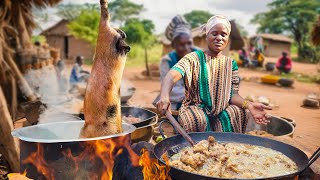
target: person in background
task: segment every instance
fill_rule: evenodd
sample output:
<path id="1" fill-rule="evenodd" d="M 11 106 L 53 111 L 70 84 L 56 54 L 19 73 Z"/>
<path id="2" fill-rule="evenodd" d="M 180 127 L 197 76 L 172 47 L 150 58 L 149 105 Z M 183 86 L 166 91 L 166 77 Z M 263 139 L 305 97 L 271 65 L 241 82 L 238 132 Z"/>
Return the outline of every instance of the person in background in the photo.
<path id="1" fill-rule="evenodd" d="M 257 48 L 256 47 L 252 62 L 253 66 L 258 67 L 262 67 L 263 65 L 264 60 L 264 56 L 261 51 Z"/>
<path id="2" fill-rule="evenodd" d="M 242 64 L 244 67 L 248 67 L 250 60 L 249 55 L 246 49 L 244 47 L 240 50 L 239 51 L 239 58 L 242 62 Z"/>
<path id="3" fill-rule="evenodd" d="M 174 50 L 169 53 L 163 57 L 160 62 L 160 77 L 161 83 L 164 78 L 173 66 L 182 58 L 189 53 L 197 49 L 193 46 L 193 41 L 191 31 L 191 26 L 182 15 L 176 15 L 171 21 L 167 27 L 165 33 L 166 38 L 170 40 Z M 170 96 L 171 110 L 178 110 L 182 104 L 184 98 L 185 92 L 185 87 L 183 79 L 180 79 L 173 87 Z M 153 101 L 154 106 L 158 101 L 160 96 L 159 96 Z"/>
<path id="4" fill-rule="evenodd" d="M 256 49 L 260 50 L 259 51 L 259 52 L 264 53 L 264 51 L 263 38 L 259 36 L 257 36 L 255 40 L 255 45 Z"/>
<path id="5" fill-rule="evenodd" d="M 276 68 L 281 72 L 288 73 L 291 71 L 292 67 L 292 61 L 288 55 L 288 52 L 284 51 L 283 53 L 282 51 L 282 55 L 278 60 L 276 64 Z"/>
<path id="6" fill-rule="evenodd" d="M 77 56 L 76 58 L 76 62 L 73 67 L 71 71 L 70 80 L 69 78 L 70 87 L 70 91 L 73 91 L 76 87 L 77 89 L 77 84 L 87 79 L 87 75 L 90 74 L 86 71 L 83 71 L 82 67 L 84 60 L 83 56 Z"/>
<path id="7" fill-rule="evenodd" d="M 67 94 L 68 90 L 68 82 L 66 73 L 65 69 L 65 65 L 64 61 L 60 59 L 60 60 L 57 61 L 55 69 L 56 69 L 57 79 L 57 80 L 59 87 L 59 92 L 64 93 L 62 94 Z"/>

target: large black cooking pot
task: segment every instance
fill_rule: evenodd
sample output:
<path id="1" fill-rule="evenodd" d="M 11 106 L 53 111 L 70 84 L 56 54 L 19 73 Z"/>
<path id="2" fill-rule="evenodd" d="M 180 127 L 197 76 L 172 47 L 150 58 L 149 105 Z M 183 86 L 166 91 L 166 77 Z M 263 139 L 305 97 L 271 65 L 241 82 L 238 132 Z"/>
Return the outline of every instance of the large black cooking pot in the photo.
<path id="1" fill-rule="evenodd" d="M 159 116 L 155 113 L 149 110 L 143 108 L 128 106 L 121 106 L 121 116 L 130 116 L 141 119 L 141 121 L 131 124 L 138 128 L 141 127 L 149 125 L 152 122 L 156 121 L 158 117 Z M 85 119 L 83 113 L 80 113 L 78 116 L 83 120 Z"/>
<path id="2" fill-rule="evenodd" d="M 12 135 L 20 139 L 20 172 L 22 173 L 26 172 L 27 177 L 38 180 L 51 179 L 64 180 L 71 179 L 103 179 L 106 167 L 112 168 L 112 166 L 105 163 L 111 161 L 110 154 L 116 155 L 120 150 L 131 145 L 130 134 L 136 129 L 133 125 L 122 123 L 123 133 L 93 138 L 79 138 L 80 131 L 84 124 L 84 121 L 70 121 L 68 122 L 61 122 L 42 124 L 16 129 L 12 131 Z M 111 146 L 115 147 L 113 152 L 109 152 Z M 98 144 L 103 145 L 97 148 Z"/>
<path id="3" fill-rule="evenodd" d="M 317 151 L 314 156 L 310 158 L 310 161 L 305 153 L 297 148 L 287 144 L 277 141 L 265 138 L 243 134 L 231 133 L 209 132 L 202 132 L 200 133 L 190 133 L 191 138 L 196 142 L 206 139 L 208 139 L 208 136 L 214 136 L 219 143 L 223 142 L 227 143 L 229 142 L 242 143 L 256 145 L 272 149 L 281 152 L 291 159 L 296 163 L 298 167 L 298 171 L 294 173 L 287 175 L 269 178 L 260 178 L 263 179 L 293 179 L 297 177 L 301 172 L 318 158 L 320 154 L 319 149 Z M 177 135 L 166 139 L 157 144 L 154 149 L 154 153 L 155 155 L 161 163 L 165 164 L 164 160 L 160 157 L 165 153 L 170 152 L 177 152 L 183 147 L 188 146 L 188 144 L 184 138 L 180 135 Z M 173 179 L 180 180 L 201 180 L 224 179 L 222 178 L 218 178 L 210 177 L 193 173 L 178 169 L 174 167 L 171 167 L 170 174 Z"/>

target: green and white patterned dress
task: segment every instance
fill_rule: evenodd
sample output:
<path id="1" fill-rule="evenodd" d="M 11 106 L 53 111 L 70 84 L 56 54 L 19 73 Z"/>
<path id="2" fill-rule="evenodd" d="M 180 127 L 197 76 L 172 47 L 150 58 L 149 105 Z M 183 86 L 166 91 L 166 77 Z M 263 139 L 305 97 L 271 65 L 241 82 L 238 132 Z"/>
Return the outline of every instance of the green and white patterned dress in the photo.
<path id="1" fill-rule="evenodd" d="M 233 59 L 222 55 L 214 58 L 207 55 L 201 50 L 198 50 L 187 55 L 176 64 L 172 69 L 178 71 L 183 76 L 185 83 L 185 98 L 179 112 L 179 116 L 178 120 L 182 127 L 188 132 L 218 131 L 223 132 L 231 132 L 244 133 L 248 119 L 248 115 L 245 110 L 235 105 L 232 105 L 230 100 L 233 95 L 233 91 L 238 91 L 240 80 L 238 74 L 238 67 L 236 63 Z"/>

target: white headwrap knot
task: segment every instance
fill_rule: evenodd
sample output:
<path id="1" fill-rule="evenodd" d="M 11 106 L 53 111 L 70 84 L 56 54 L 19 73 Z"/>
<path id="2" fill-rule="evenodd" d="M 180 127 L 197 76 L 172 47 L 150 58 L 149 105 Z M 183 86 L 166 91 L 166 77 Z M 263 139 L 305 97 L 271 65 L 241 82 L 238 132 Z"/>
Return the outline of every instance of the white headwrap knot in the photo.
<path id="1" fill-rule="evenodd" d="M 205 24 L 200 27 L 202 31 L 206 33 L 206 36 L 214 26 L 218 24 L 224 24 L 228 31 L 228 35 L 230 35 L 231 31 L 231 25 L 228 19 L 227 20 L 224 16 L 220 15 L 216 15 L 214 16 L 213 16 L 208 20 L 206 24 Z"/>

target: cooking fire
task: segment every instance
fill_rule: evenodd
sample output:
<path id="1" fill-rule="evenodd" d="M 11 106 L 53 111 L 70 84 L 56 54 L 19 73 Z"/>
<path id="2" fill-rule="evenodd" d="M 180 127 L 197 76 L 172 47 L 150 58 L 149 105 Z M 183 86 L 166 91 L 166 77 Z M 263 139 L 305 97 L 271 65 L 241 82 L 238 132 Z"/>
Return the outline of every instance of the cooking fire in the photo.
<path id="1" fill-rule="evenodd" d="M 155 179 L 163 180 L 168 179 L 168 174 L 169 170 L 168 166 L 159 165 L 157 159 L 150 158 L 150 152 L 145 149 L 141 150 L 141 156 L 137 155 L 131 147 L 130 144 L 130 136 L 123 136 L 115 138 L 83 142 L 82 144 L 66 143 L 60 145 L 35 143 L 32 146 L 28 145 L 29 148 L 24 148 L 21 159 L 21 167 L 22 175 L 32 179 L 56 180 L 61 179 L 88 179 L 97 180 L 126 179 L 133 179 L 130 177 L 126 177 L 126 175 L 136 176 L 136 179 Z M 123 177 L 113 176 L 113 173 L 122 174 Z M 21 175 L 17 174 L 11 174 L 11 178 Z M 29 154 L 25 158 L 24 154 Z M 25 147 L 23 143 L 22 142 L 22 147 Z"/>

